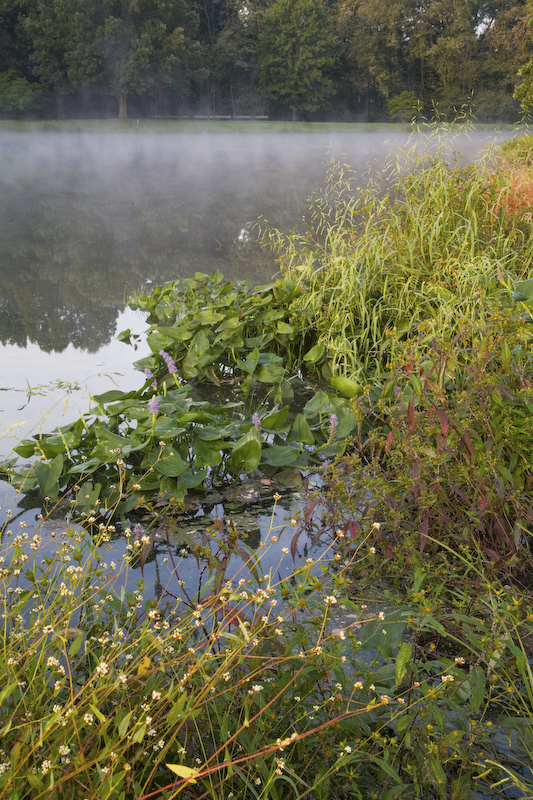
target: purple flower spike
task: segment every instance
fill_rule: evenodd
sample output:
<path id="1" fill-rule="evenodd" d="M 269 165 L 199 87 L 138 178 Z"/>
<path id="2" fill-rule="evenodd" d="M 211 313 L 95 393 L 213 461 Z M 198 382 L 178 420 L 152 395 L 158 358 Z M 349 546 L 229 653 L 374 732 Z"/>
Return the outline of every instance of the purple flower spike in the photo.
<path id="1" fill-rule="evenodd" d="M 329 437 L 331 441 L 334 438 L 338 420 L 336 414 L 332 413 L 330 419 L 330 426 Z"/>
<path id="2" fill-rule="evenodd" d="M 152 372 L 149 368 L 145 368 L 144 373 L 146 378 L 149 379 L 153 378 L 153 374 Z M 155 380 L 151 383 L 153 388 L 157 388 L 157 383 Z"/>
<path id="3" fill-rule="evenodd" d="M 159 403 L 157 398 L 154 394 L 149 402 L 149 408 L 150 414 L 154 415 L 154 416 L 158 414 L 159 408 Z"/>
<path id="4" fill-rule="evenodd" d="M 255 412 L 252 417 L 252 421 L 258 432 L 259 434 L 261 431 L 261 427 L 260 420 L 259 416 L 257 412 Z"/>
<path id="5" fill-rule="evenodd" d="M 160 350 L 160 354 L 167 366 L 169 374 L 172 375 L 177 372 L 177 368 L 175 363 L 169 354 L 164 350 Z"/>

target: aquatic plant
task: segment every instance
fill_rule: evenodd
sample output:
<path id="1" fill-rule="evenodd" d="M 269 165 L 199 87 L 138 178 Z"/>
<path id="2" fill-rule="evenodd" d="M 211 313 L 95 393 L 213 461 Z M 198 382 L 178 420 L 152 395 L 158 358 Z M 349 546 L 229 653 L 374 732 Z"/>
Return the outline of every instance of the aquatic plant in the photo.
<path id="1" fill-rule="evenodd" d="M 26 459 L 38 456 L 31 467 L 6 466 L 14 484 L 28 491 L 36 489 L 51 502 L 76 499 L 75 509 L 94 518 L 151 507 L 153 494 L 164 493 L 170 503 L 182 503 L 187 493 L 214 481 L 228 482 L 258 470 L 270 476 L 280 472 L 280 484 L 295 482 L 294 471 L 311 467 L 341 452 L 357 422 L 348 400 L 332 393 L 316 392 L 295 372 L 314 369 L 306 347 L 313 341 L 309 332 L 290 324 L 290 300 L 301 290 L 285 278 L 252 291 L 244 284 L 235 287 L 217 272 L 158 288 L 148 297 L 136 297 L 131 303 L 150 312 L 151 328 L 147 338 L 153 354 L 137 362 L 146 380 L 138 391 L 113 390 L 94 397 L 94 407 L 78 421 L 53 433 L 19 443 L 14 452 Z M 208 400 L 201 387 L 207 381 L 212 387 Z M 127 330 L 121 337 L 128 342 L 132 336 Z M 331 427 L 332 414 L 338 422 Z"/>

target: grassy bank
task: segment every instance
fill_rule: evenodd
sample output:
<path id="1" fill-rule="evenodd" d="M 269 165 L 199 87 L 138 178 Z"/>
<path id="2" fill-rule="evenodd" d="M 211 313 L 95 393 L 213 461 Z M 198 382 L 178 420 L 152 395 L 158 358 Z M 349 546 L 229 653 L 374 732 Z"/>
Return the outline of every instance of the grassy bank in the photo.
<path id="1" fill-rule="evenodd" d="M 265 800 L 439 798 L 533 796 L 531 724 L 533 678 L 530 665 L 533 610 L 531 587 L 533 357 L 530 316 L 533 240 L 525 172 L 517 183 L 498 153 L 472 169 L 409 151 L 360 188 L 344 166 L 331 164 L 329 185 L 312 207 L 305 236 L 265 231 L 265 240 L 279 248 L 283 277 L 255 290 L 227 283 L 219 273 L 167 284 L 131 302 L 149 312 L 151 356 L 138 365 L 147 372 L 140 391 L 96 397 L 92 412 L 71 427 L 22 443 L 16 452 L 34 463 L 4 467 L 16 487 L 42 495 L 44 529 L 28 534 L 7 522 L 3 530 L 1 586 L 3 601 L 0 798 L 35 799 L 261 798 Z M 221 519 L 183 554 L 171 546 L 155 595 L 125 589 L 125 573 L 148 560 L 156 533 L 172 523 L 173 512 L 215 480 L 228 484 L 246 474 L 273 478 L 313 469 L 321 475 L 321 490 L 307 493 L 301 517 L 287 523 L 295 535 L 279 562 L 296 554 L 306 534 L 324 550 L 284 580 L 276 569 L 263 574 L 260 554 L 276 546 L 280 532 L 273 527 L 256 552 L 248 549 L 231 519 Z M 205 578 L 198 587 L 185 587 L 180 578 L 180 558 L 197 557 Z M 81 522 L 45 539 L 46 520 L 68 509 Z M 111 562 L 106 548 L 118 533 L 128 542 L 121 562 Z M 207 381 L 221 393 L 218 406 L 197 394 Z M 236 577 L 228 573 L 235 554 L 245 565 Z"/>
<path id="2" fill-rule="evenodd" d="M 18 131 L 107 132 L 135 132 L 184 133 L 220 132 L 255 133 L 380 133 L 388 134 L 411 132 L 411 126 L 405 123 L 351 123 L 331 122 L 315 123 L 261 120 L 184 120 L 160 119 L 156 120 L 138 119 L 121 120 L 115 119 L 95 120 L 54 120 L 32 121 L 0 120 L 0 130 Z M 512 130 L 514 126 L 507 124 L 492 125 L 481 123 L 473 129 L 481 131 Z"/>

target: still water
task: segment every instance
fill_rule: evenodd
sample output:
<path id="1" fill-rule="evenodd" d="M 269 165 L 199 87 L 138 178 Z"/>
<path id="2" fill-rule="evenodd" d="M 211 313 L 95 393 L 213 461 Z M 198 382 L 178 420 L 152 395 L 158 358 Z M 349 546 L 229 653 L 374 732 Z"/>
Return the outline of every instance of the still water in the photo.
<path id="1" fill-rule="evenodd" d="M 392 147 L 405 147 L 409 133 L 370 133 L 349 125 L 314 134 L 283 132 L 236 134 L 221 125 L 220 131 L 190 134 L 17 132 L 0 131 L 0 458 L 6 457 L 21 438 L 71 421 L 90 407 L 89 395 L 118 386 L 126 391 L 141 382 L 131 363 L 144 354 L 142 343 L 136 353 L 114 337 L 122 329 L 144 330 L 144 318 L 128 309 L 126 300 L 133 291 L 146 291 L 161 282 L 219 268 L 228 278 L 260 284 L 268 281 L 278 268 L 273 254 L 256 246 L 254 224 L 260 217 L 285 230 L 302 226 L 310 195 L 323 185 L 328 154 L 340 159 L 363 173 L 368 163 L 379 164 Z M 470 160 L 490 141 L 501 141 L 511 134 L 493 131 L 455 139 L 453 147 Z M 35 510 L 21 511 L 25 520 L 35 520 Z M 258 527 L 269 530 L 270 510 Z M 293 513 L 288 503 L 278 514 Z"/>
<path id="2" fill-rule="evenodd" d="M 70 420 L 87 405 L 87 387 L 96 392 L 109 388 L 115 380 L 123 389 L 138 382 L 130 363 L 139 355 L 114 340 L 116 332 L 132 326 L 143 329 L 143 320 L 126 309 L 126 299 L 135 290 L 146 290 L 165 281 L 219 268 L 227 277 L 258 285 L 269 280 L 278 267 L 272 254 L 255 246 L 253 223 L 261 216 L 285 230 L 302 224 L 309 194 L 319 189 L 325 175 L 324 163 L 330 150 L 359 167 L 384 153 L 386 135 L 233 134 L 229 133 L 164 134 L 0 133 L 0 358 L 1 370 L 0 455 L 4 455 L 48 413 L 44 429 L 59 423 L 65 413 Z"/>

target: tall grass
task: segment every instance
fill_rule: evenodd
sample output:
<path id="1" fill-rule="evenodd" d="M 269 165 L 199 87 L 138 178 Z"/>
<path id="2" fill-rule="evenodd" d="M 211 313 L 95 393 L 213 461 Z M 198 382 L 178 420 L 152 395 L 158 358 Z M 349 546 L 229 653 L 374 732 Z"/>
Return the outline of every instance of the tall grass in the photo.
<path id="1" fill-rule="evenodd" d="M 460 167 L 443 150 L 422 154 L 419 141 L 410 148 L 391 158 L 383 171 L 360 180 L 341 165 L 329 162 L 329 178 L 324 194 L 314 202 L 307 234 L 284 236 L 273 230 L 265 238 L 280 250 L 282 270 L 305 286 L 305 291 L 290 307 L 295 319 L 303 320 L 326 350 L 324 375 L 337 374 L 365 382 L 383 378 L 395 333 L 415 333 L 421 323 L 435 332 L 454 331 L 462 321 L 483 318 L 487 300 L 502 295 L 499 279 L 502 275 L 518 281 L 530 270 L 533 253 L 532 226 L 515 216 L 509 225 L 509 207 L 513 193 L 504 170 L 497 167 L 492 156 L 475 166 Z M 431 138 L 423 147 L 432 146 Z"/>

